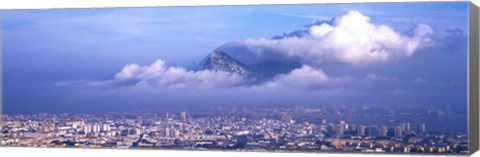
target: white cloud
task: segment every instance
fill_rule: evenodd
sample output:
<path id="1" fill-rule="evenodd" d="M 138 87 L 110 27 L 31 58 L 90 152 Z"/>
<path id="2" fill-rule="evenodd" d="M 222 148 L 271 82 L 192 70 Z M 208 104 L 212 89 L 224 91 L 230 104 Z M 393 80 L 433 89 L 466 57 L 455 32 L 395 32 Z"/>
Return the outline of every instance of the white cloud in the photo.
<path id="1" fill-rule="evenodd" d="M 121 71 L 115 74 L 115 78 L 119 80 L 123 80 L 130 79 L 134 77 L 135 77 L 136 73 L 138 73 L 140 67 L 136 64 L 126 64 Z"/>
<path id="2" fill-rule="evenodd" d="M 96 80 L 83 80 L 59 82 L 54 84 L 56 86 L 89 87 L 108 88 L 113 89 L 126 87 L 130 89 L 147 90 L 151 90 L 167 88 L 200 89 L 204 88 L 217 89 L 227 88 L 234 89 L 231 87 L 240 88 L 248 91 L 261 90 L 273 90 L 290 89 L 303 90 L 334 91 L 340 89 L 347 89 L 351 90 L 383 88 L 389 86 L 399 83 L 399 79 L 382 76 L 372 73 L 362 77 L 353 77 L 349 76 L 337 77 L 330 77 L 322 70 L 305 64 L 301 67 L 293 70 L 286 74 L 279 74 L 270 80 L 263 82 L 251 84 L 248 79 L 241 75 L 228 73 L 221 71 L 199 70 L 201 71 L 190 71 L 182 67 L 166 66 L 164 61 L 157 59 L 154 63 L 144 66 L 140 66 L 136 64 L 127 64 L 111 79 L 102 81 Z"/>
<path id="3" fill-rule="evenodd" d="M 303 65 L 301 68 L 292 70 L 290 73 L 277 75 L 274 79 L 266 83 L 265 82 L 265 86 L 270 87 L 284 86 L 291 87 L 299 87 L 304 89 L 315 88 L 321 87 L 321 86 L 329 80 L 329 78 L 323 71 L 319 69 L 315 69 L 307 65 Z"/>
<path id="4" fill-rule="evenodd" d="M 325 23 L 323 24 L 322 24 L 318 26 L 314 26 L 310 27 L 310 34 L 311 34 L 315 37 L 322 37 L 328 33 L 334 30 L 334 29 L 335 28 L 330 25 Z"/>
<path id="5" fill-rule="evenodd" d="M 236 86 L 243 84 L 244 80 L 242 76 L 235 74 L 229 74 L 225 72 L 219 71 L 202 70 L 200 71 L 190 71 L 184 68 L 178 67 L 166 67 L 164 61 L 160 60 L 156 60 L 155 62 L 147 66 L 140 66 L 136 64 L 129 64 L 125 65 L 121 71 L 115 74 L 115 81 L 138 80 L 137 86 L 167 87 L 185 87 L 190 88 L 194 87 L 205 88 L 215 87 Z"/>
<path id="6" fill-rule="evenodd" d="M 276 76 L 271 80 L 262 84 L 255 86 L 261 88 L 278 89 L 285 88 L 290 89 L 313 90 L 320 90 L 327 91 L 343 89 L 354 90 L 358 91 L 367 90 L 386 90 L 396 86 L 402 83 L 402 81 L 394 77 L 390 77 L 378 75 L 379 74 L 370 73 L 364 76 L 355 76 L 357 77 L 348 76 L 332 77 L 327 75 L 322 69 L 318 69 L 304 64 L 301 68 L 295 69 L 289 73 L 285 74 L 280 74 Z"/>
<path id="7" fill-rule="evenodd" d="M 263 38 L 257 39 L 248 39 L 241 41 L 235 42 L 234 46 L 244 46 L 254 53 L 258 57 L 280 55 L 284 59 L 292 59 L 300 61 L 306 64 L 318 64 L 327 62 L 332 63 L 346 63 L 359 66 L 363 66 L 376 63 L 386 62 L 396 58 L 404 58 L 412 56 L 418 49 L 432 44 L 431 36 L 434 32 L 430 26 L 425 24 L 418 24 L 410 35 L 403 34 L 386 25 L 378 25 L 371 23 L 370 18 L 357 11 L 351 11 L 344 15 L 336 18 L 330 23 L 325 23 L 309 26 L 307 35 L 303 36 L 289 36 L 276 40 L 272 40 Z"/>

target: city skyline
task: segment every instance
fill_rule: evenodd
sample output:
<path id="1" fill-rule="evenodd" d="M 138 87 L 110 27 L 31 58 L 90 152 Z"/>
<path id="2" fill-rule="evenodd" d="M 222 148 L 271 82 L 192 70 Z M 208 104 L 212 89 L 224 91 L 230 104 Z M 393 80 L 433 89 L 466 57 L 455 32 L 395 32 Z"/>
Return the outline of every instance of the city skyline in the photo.
<path id="1" fill-rule="evenodd" d="M 433 131 L 428 124 L 422 122 L 414 126 L 408 121 L 395 122 L 388 125 L 368 125 L 361 123 L 354 123 L 344 120 L 335 121 L 325 118 L 321 118 L 316 123 L 303 120 L 298 116 L 316 114 L 325 114 L 328 110 L 301 108 L 277 108 L 233 109 L 211 108 L 186 111 L 180 110 L 173 112 L 139 112 L 88 114 L 50 114 L 42 113 L 35 115 L 2 116 L 3 120 L 0 145 L 11 146 L 46 147 L 108 148 L 172 149 L 209 150 L 264 151 L 326 152 L 401 153 L 430 153 L 461 154 L 468 153 L 468 139 L 466 134 L 459 132 L 443 132 Z"/>

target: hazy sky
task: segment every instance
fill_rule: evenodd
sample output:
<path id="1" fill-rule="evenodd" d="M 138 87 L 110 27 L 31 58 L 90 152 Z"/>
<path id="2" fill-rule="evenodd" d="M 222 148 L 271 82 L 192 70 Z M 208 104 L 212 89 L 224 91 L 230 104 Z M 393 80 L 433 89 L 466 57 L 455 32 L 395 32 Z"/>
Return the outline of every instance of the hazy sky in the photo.
<path id="1" fill-rule="evenodd" d="M 4 112 L 8 114 L 46 112 L 63 112 L 132 109 L 152 106 L 179 105 L 233 105 L 298 104 L 313 105 L 317 104 L 356 103 L 388 104 L 411 103 L 439 105 L 450 104 L 466 111 L 468 2 L 450 3 L 405 3 L 359 4 L 297 5 L 268 6 L 136 8 L 96 9 L 18 10 L 1 11 L 4 90 Z M 300 68 L 261 84 L 245 84 L 243 76 L 231 76 L 209 71 L 192 71 L 188 69 L 212 51 L 225 43 L 233 43 L 233 47 L 241 47 L 260 60 L 273 57 L 297 61 L 304 65 Z M 273 36 L 281 37 L 272 41 Z"/>

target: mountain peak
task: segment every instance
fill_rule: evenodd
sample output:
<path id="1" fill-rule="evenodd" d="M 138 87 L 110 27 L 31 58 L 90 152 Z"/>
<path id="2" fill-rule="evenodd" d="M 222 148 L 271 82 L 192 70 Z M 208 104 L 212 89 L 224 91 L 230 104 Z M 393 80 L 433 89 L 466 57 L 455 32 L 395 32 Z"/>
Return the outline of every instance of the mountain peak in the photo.
<path id="1" fill-rule="evenodd" d="M 248 69 L 246 65 L 238 61 L 231 57 L 227 54 L 222 51 L 213 51 L 207 58 L 206 62 L 204 63 L 203 68 L 206 69 L 214 71 L 223 71 L 229 73 L 235 73 L 243 75 L 248 73 Z"/>
<path id="2" fill-rule="evenodd" d="M 218 50 L 214 51 L 213 50 L 212 55 L 216 54 L 214 55 L 227 55 L 225 52 Z"/>

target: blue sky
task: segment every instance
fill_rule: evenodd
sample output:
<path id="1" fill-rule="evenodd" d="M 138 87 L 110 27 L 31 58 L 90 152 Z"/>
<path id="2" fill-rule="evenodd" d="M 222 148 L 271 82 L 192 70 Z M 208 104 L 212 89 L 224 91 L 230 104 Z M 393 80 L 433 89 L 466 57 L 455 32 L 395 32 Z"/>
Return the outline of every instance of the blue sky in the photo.
<path id="1" fill-rule="evenodd" d="M 320 67 L 329 77 L 359 77 L 374 73 L 381 76 L 403 80 L 419 79 L 429 81 L 425 87 L 432 87 L 430 91 L 424 92 L 429 98 L 420 103 L 439 103 L 434 100 L 436 95 L 450 95 L 452 90 L 458 93 L 448 97 L 451 103 L 466 105 L 466 85 L 461 83 L 466 80 L 466 61 L 467 53 L 466 46 L 468 19 L 468 3 L 464 2 L 454 3 L 404 3 L 304 5 L 200 7 L 134 8 L 94 9 L 21 10 L 2 11 L 2 39 L 4 90 L 4 112 L 9 113 L 36 112 L 47 111 L 44 106 L 55 107 L 60 111 L 68 111 L 66 103 L 77 107 L 90 103 L 98 103 L 115 104 L 117 97 L 121 92 L 79 103 L 79 100 L 90 99 L 91 93 L 96 93 L 102 89 L 85 87 L 59 88 L 54 85 L 60 82 L 74 82 L 79 80 L 98 81 L 108 81 L 127 64 L 134 63 L 141 66 L 149 65 L 160 58 L 168 66 L 188 67 L 200 60 L 222 44 L 249 39 L 269 38 L 288 32 L 297 30 L 314 21 L 330 20 L 334 17 L 341 16 L 355 10 L 370 18 L 372 24 L 385 25 L 406 36 L 420 23 L 429 25 L 433 30 L 432 40 L 440 44 L 419 50 L 427 53 L 416 53 L 411 57 L 366 67 L 360 67 L 331 64 L 318 64 L 313 67 Z M 435 86 L 440 82 L 460 83 L 460 85 Z M 153 105 L 154 99 L 148 98 L 144 103 Z M 142 95 L 149 95 L 147 91 L 141 91 Z"/>

